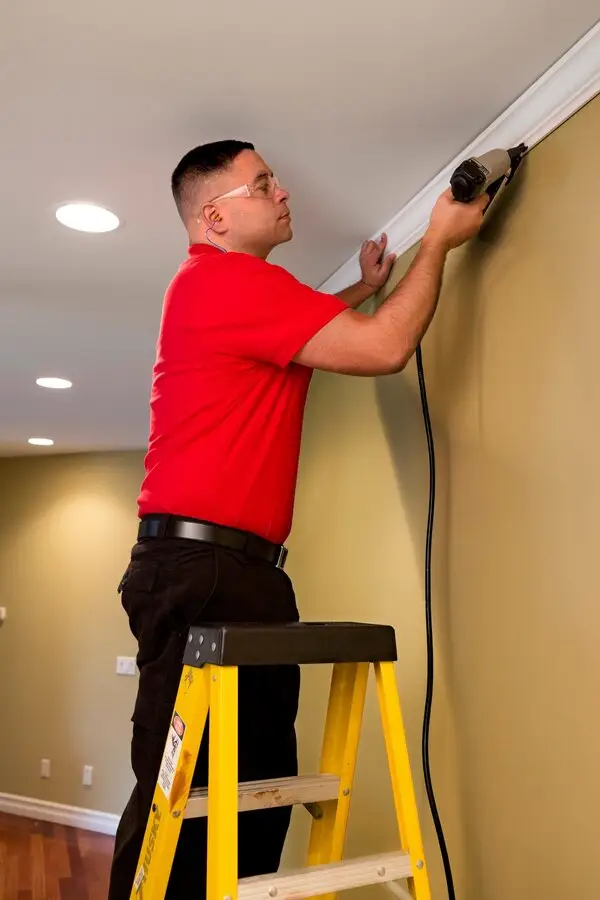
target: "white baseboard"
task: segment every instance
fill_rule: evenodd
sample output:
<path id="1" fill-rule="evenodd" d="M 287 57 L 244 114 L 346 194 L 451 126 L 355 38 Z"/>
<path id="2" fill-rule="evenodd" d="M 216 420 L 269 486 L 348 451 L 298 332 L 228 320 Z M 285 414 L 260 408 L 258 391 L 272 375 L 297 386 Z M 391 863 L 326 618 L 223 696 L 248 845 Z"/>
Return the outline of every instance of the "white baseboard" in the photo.
<path id="1" fill-rule="evenodd" d="M 73 827 L 114 836 L 119 822 L 119 816 L 100 811 L 87 809 L 26 797 L 4 793 L 0 793 L 0 812 L 4 813 Z"/>
<path id="2" fill-rule="evenodd" d="M 388 236 L 388 249 L 400 256 L 416 244 L 424 234 L 433 207 L 438 196 L 448 188 L 452 172 L 466 158 L 496 148 L 508 149 L 523 142 L 531 149 L 575 113 L 600 92 L 600 23 L 598 23 L 532 85 L 476 139 L 464 149 L 386 224 L 380 230 L 374 238 L 385 232 Z M 325 292 L 335 293 L 358 280 L 360 276 L 357 252 L 324 282 L 319 288 Z"/>

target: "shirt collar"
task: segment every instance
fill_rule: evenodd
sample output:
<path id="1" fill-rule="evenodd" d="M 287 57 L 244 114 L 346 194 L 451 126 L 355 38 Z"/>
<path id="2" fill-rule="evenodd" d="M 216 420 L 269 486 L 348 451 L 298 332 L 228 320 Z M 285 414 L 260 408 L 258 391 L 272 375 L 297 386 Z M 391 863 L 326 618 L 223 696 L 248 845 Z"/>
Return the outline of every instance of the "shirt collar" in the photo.
<path id="1" fill-rule="evenodd" d="M 194 244 L 191 244 L 188 249 L 188 253 L 190 257 L 195 257 L 207 255 L 219 254 L 223 252 L 219 248 L 213 247 L 207 244 L 198 243 Z"/>

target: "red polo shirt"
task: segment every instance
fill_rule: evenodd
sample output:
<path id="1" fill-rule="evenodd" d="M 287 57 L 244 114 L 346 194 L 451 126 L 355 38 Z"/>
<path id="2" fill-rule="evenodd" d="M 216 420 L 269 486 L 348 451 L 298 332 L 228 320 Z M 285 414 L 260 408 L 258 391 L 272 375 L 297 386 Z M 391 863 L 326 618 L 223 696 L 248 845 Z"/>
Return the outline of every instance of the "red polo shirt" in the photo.
<path id="1" fill-rule="evenodd" d="M 138 503 L 139 514 L 166 513 L 196 518 L 250 531 L 277 543 L 285 542 L 291 527 L 304 407 L 312 371 L 291 361 L 296 352 L 329 321 L 348 306 L 339 298 L 310 289 L 282 268 L 247 254 L 221 251 L 210 246 L 194 245 L 171 283 L 165 297 L 152 384 L 149 446 L 145 462 L 145 475 Z"/>

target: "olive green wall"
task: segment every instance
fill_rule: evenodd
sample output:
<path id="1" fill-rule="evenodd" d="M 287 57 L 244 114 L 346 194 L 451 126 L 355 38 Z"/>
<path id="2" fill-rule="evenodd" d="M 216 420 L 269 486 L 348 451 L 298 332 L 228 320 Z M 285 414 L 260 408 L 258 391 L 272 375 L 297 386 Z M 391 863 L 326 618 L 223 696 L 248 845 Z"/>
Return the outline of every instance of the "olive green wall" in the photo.
<path id="1" fill-rule="evenodd" d="M 129 762 L 130 718 L 138 677 L 115 675 L 116 656 L 135 656 L 136 648 L 116 590 L 136 533 L 135 502 L 142 474 L 141 453 L 104 453 L 0 460 L 0 493 L 4 513 L 0 519 L 0 605 L 7 607 L 7 618 L 0 628 L 0 725 L 4 739 L 0 743 L 0 792 L 115 813 L 119 813 L 132 784 Z M 82 787 L 83 765 L 94 766 L 93 787 Z M 40 758 L 51 759 L 51 779 L 40 778 Z"/>
<path id="2" fill-rule="evenodd" d="M 438 313 L 424 341 L 424 360 L 437 452 L 437 508 L 434 547 L 434 608 L 438 661 L 432 742 L 434 782 L 454 864 L 459 897 L 465 900 L 596 899 L 600 882 L 600 858 L 595 849 L 600 805 L 600 730 L 595 712 L 600 694 L 600 577 L 595 563 L 600 499 L 600 362 L 598 357 L 600 210 L 600 97 L 596 99 L 533 151 L 476 240 L 450 257 Z M 317 376 L 309 407 L 290 563 L 305 618 L 353 618 L 394 623 L 400 650 L 398 673 L 436 898 L 445 896 L 436 844 L 422 787 L 420 739 L 424 679 L 423 560 L 428 486 L 427 457 L 414 361 L 402 375 L 371 380 Z M 371 696 L 350 835 L 351 849 L 361 851 L 392 847 L 394 832 L 373 700 Z M 304 748 L 314 756 L 315 720 L 305 704 L 300 721 Z M 407 267 L 410 254 L 396 265 L 392 284 Z M 309 696 L 325 683 L 315 675 L 310 681 Z"/>

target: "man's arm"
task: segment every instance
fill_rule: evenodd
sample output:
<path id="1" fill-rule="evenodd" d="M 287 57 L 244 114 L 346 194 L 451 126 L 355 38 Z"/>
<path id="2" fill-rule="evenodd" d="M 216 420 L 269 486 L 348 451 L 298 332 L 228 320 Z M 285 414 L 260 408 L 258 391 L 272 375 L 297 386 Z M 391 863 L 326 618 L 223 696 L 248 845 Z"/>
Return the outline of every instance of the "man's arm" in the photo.
<path id="1" fill-rule="evenodd" d="M 375 294 L 378 288 L 367 284 L 362 280 L 338 292 L 336 296 L 348 305 L 350 308 L 355 309 L 368 299 Z"/>
<path id="2" fill-rule="evenodd" d="M 306 366 L 344 374 L 365 375 L 382 375 L 401 371 L 407 363 L 430 323 L 437 305 L 448 248 L 442 240 L 424 239 L 408 272 L 372 317 L 350 309 L 342 312 L 315 335 L 295 357 L 295 361 Z"/>
<path id="3" fill-rule="evenodd" d="M 449 250 L 459 246 L 477 233 L 481 224 L 483 211 L 489 200 L 485 195 L 469 204 L 461 204 L 452 199 L 451 192 L 447 191 L 437 201 L 431 220 L 420 247 L 407 273 L 373 316 L 367 316 L 352 309 L 344 310 L 308 341 L 295 357 L 295 361 L 309 367 L 346 374 L 363 375 L 380 375 L 401 371 L 414 353 L 433 317 L 439 297 L 446 258 Z"/>

